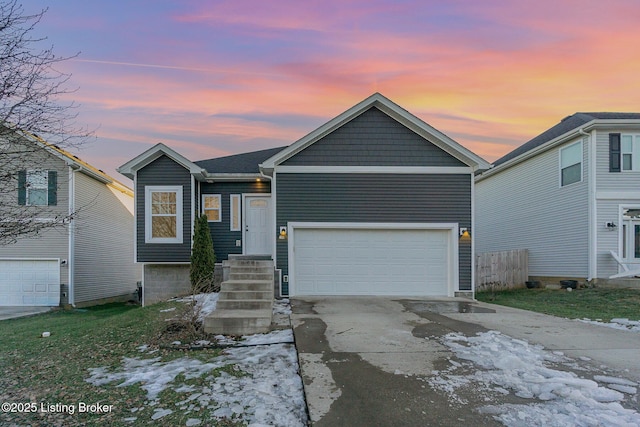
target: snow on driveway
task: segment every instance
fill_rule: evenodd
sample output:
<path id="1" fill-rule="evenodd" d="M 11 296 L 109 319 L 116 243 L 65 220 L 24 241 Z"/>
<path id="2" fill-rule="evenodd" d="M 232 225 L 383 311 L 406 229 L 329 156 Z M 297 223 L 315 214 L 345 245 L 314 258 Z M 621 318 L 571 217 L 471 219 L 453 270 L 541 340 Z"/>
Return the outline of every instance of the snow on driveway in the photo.
<path id="1" fill-rule="evenodd" d="M 548 367 L 561 364 L 576 365 L 573 361 L 559 352 L 550 352 L 537 345 L 531 345 L 525 341 L 511 338 L 496 331 L 489 331 L 470 338 L 456 332 L 445 335 L 442 340 L 463 363 L 451 360 L 451 366 L 447 370 L 433 373 L 427 380 L 433 388 L 447 393 L 452 400 L 460 404 L 467 403 L 455 393 L 462 387 L 470 387 L 486 396 L 488 402 L 492 396 L 513 394 L 519 398 L 532 400 L 527 404 L 512 404 L 490 405 L 480 408 L 481 412 L 491 414 L 504 425 L 517 427 L 537 425 L 552 426 L 640 426 L 640 414 L 621 405 L 625 397 L 636 397 L 637 384 L 622 378 L 595 375 L 593 380 L 578 377 L 575 373 Z"/>

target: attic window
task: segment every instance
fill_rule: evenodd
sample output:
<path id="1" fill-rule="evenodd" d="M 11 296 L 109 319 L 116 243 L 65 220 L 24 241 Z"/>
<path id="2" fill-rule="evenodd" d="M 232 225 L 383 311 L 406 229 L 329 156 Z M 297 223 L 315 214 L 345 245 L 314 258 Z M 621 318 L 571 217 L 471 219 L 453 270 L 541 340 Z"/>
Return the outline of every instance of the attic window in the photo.
<path id="1" fill-rule="evenodd" d="M 582 144 L 582 140 L 561 149 L 560 152 L 560 173 L 561 187 L 582 181 L 582 159 L 583 155 Z"/>

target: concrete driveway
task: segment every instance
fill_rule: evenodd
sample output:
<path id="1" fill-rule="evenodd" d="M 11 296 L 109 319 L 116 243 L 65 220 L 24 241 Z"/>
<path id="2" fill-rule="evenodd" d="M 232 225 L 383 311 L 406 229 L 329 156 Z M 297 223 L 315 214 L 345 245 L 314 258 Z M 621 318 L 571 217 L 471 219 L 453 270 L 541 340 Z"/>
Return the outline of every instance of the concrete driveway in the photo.
<path id="1" fill-rule="evenodd" d="M 32 306 L 14 306 L 9 307 L 0 307 L 0 320 L 4 320 L 22 317 L 31 316 L 42 313 L 52 310 L 52 307 Z"/>
<path id="2" fill-rule="evenodd" d="M 455 358 L 450 349 L 437 340 L 450 332 L 458 332 L 470 337 L 488 330 L 497 330 L 512 337 L 543 345 L 546 349 L 560 351 L 573 358 L 582 358 L 581 363 L 593 365 L 594 369 L 603 364 L 619 372 L 625 378 L 640 380 L 640 335 L 589 324 L 461 299 L 423 300 L 375 297 L 292 298 L 292 321 L 311 420 L 314 426 L 360 425 L 410 426 L 421 425 L 458 426 L 463 424 L 482 426 L 501 425 L 489 414 L 481 414 L 476 409 L 486 405 L 486 397 L 472 390 L 460 391 L 466 404 L 458 405 L 445 393 L 436 393 L 427 381 L 433 372 L 447 369 Z M 513 395 L 506 395 L 500 403 L 521 403 Z"/>

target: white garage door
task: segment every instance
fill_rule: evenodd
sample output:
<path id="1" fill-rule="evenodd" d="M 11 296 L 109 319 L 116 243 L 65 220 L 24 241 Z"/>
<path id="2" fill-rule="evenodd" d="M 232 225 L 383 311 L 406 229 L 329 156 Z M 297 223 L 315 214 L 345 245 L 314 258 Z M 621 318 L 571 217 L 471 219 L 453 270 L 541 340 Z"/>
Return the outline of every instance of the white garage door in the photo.
<path id="1" fill-rule="evenodd" d="M 60 301 L 60 269 L 58 260 L 0 260 L 0 305 L 5 306 L 58 306 Z"/>
<path id="2" fill-rule="evenodd" d="M 356 229 L 296 228 L 293 237 L 293 278 L 292 295 L 370 295 L 445 296 L 450 295 L 451 271 L 450 229 Z"/>

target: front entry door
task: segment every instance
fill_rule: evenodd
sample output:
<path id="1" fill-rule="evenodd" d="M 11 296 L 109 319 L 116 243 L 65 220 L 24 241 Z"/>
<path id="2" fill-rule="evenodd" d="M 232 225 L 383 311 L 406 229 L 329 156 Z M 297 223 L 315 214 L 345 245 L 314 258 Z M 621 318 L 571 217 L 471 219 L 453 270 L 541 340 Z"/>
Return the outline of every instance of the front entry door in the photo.
<path id="1" fill-rule="evenodd" d="M 244 253 L 248 255 L 271 255 L 273 243 L 273 234 L 271 231 L 271 196 L 245 196 L 244 237 L 245 242 Z"/>

